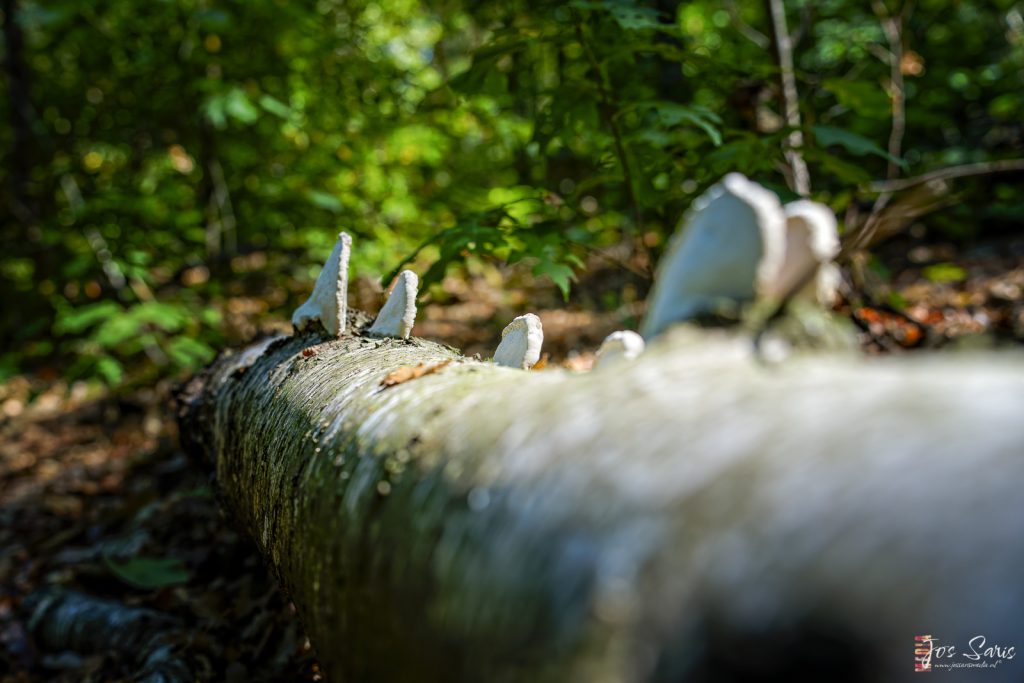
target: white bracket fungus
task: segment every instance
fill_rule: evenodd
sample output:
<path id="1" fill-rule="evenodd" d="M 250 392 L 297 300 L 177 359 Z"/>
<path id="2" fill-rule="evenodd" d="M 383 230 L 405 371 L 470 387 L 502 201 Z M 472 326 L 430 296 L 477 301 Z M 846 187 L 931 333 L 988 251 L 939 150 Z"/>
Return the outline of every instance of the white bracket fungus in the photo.
<path id="1" fill-rule="evenodd" d="M 728 175 L 694 202 L 659 266 L 642 332 L 648 340 L 674 323 L 690 319 L 701 314 L 733 309 L 740 304 L 760 298 L 779 303 L 798 293 L 797 289 L 810 292 L 823 306 L 834 304 L 840 274 L 832 262 L 840 248 L 835 215 L 826 205 L 806 200 L 797 201 L 783 207 L 774 194 L 738 173 Z"/>
<path id="2" fill-rule="evenodd" d="M 596 354 L 594 367 L 607 367 L 624 360 L 633 360 L 643 353 L 646 346 L 642 336 L 635 332 L 627 330 L 612 332 L 604 339 Z"/>
<path id="3" fill-rule="evenodd" d="M 751 301 L 776 277 L 784 258 L 786 221 L 779 201 L 775 194 L 737 173 L 731 173 L 696 200 L 685 216 L 658 269 L 648 311 L 641 330 L 644 337 L 650 339 L 674 323 L 691 319 L 702 314 L 734 309 L 738 303 Z"/>
<path id="4" fill-rule="evenodd" d="M 292 321 L 297 330 L 303 331 L 314 321 L 319 321 L 327 332 L 334 336 L 340 336 L 344 331 L 346 326 L 348 267 L 351 250 L 351 238 L 346 232 L 341 232 L 333 249 L 317 279 L 312 293 L 305 303 L 293 312 Z"/>
<path id="5" fill-rule="evenodd" d="M 494 354 L 493 360 L 497 365 L 524 369 L 528 369 L 538 362 L 543 341 L 543 333 L 541 321 L 535 314 L 529 313 L 516 318 L 503 329 L 501 341 Z"/>
<path id="6" fill-rule="evenodd" d="M 836 217 L 826 205 L 806 200 L 801 200 L 783 206 L 786 222 L 786 238 L 783 262 L 776 275 L 759 294 L 780 302 L 797 293 L 797 289 L 815 292 L 820 303 L 830 306 L 833 301 L 837 284 L 835 267 L 831 262 L 840 249 Z"/>
<path id="7" fill-rule="evenodd" d="M 839 289 L 842 282 L 842 275 L 838 266 L 830 261 L 820 264 L 815 279 L 814 295 L 817 302 L 829 309 L 836 305 L 839 299 Z"/>
<path id="8" fill-rule="evenodd" d="M 386 302 L 369 330 L 369 334 L 378 336 L 408 338 L 414 325 L 416 313 L 416 301 L 418 285 L 418 278 L 412 271 L 404 270 L 399 275 Z"/>

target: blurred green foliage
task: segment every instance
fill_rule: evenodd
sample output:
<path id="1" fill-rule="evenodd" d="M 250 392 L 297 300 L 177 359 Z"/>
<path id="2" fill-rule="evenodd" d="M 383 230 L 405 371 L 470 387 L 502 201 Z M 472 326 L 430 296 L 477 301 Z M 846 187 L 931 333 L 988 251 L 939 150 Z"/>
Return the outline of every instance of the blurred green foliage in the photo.
<path id="1" fill-rule="evenodd" d="M 778 78 L 764 3 L 603 0 L 474 2 L 401 0 L 160 0 L 144 3 L 127 0 L 3 0 L 4 58 L 0 170 L 2 315 L 0 377 L 59 358 L 70 374 L 121 383 L 127 367 L 143 366 L 160 375 L 202 364 L 223 341 L 224 301 L 244 294 L 245 257 L 284 254 L 260 283 L 274 310 L 287 314 L 343 228 L 357 238 L 356 272 L 380 275 L 412 260 L 424 270 L 425 292 L 468 258 L 516 263 L 567 294 L 589 251 L 627 242 L 657 251 L 690 200 L 726 172 L 740 170 L 786 195 Z M 872 4 L 850 0 L 786 0 L 795 51 L 805 144 L 815 195 L 840 211 L 871 198 L 864 184 L 885 177 L 889 160 L 908 176 L 954 164 L 1020 156 L 1024 115 L 1024 21 L 1018 0 L 917 0 L 901 32 L 907 123 L 899 160 L 887 151 L 892 119 L 887 37 Z M 968 182 L 960 204 L 934 219 L 962 235 L 990 222 L 1019 224 L 1023 212 L 1020 187 L 991 178 Z M 906 5 L 887 0 L 874 5 L 897 17 Z"/>

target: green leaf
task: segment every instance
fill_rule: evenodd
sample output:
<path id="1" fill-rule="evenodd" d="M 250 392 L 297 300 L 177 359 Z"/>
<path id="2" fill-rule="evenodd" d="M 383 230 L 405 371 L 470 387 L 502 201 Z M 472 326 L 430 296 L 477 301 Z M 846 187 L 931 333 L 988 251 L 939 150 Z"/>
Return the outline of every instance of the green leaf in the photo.
<path id="1" fill-rule="evenodd" d="M 108 349 L 113 348 L 125 341 L 134 337 L 141 331 L 144 323 L 135 316 L 128 314 L 123 314 L 108 319 L 90 336 L 91 340 L 103 347 Z"/>
<path id="2" fill-rule="evenodd" d="M 707 167 L 713 169 L 716 175 L 722 174 L 740 168 L 749 174 L 771 170 L 775 161 L 775 149 L 768 149 L 764 139 L 753 135 L 746 135 L 726 143 L 703 158 L 702 163 Z"/>
<path id="3" fill-rule="evenodd" d="M 868 263 L 868 269 L 870 270 L 884 280 L 890 280 L 893 276 L 892 271 L 879 259 L 875 256 L 872 256 Z"/>
<path id="4" fill-rule="evenodd" d="M 15 353 L 7 353 L 0 357 L 0 382 L 5 382 L 19 373 L 20 369 L 19 359 L 20 360 L 19 354 Z"/>
<path id="5" fill-rule="evenodd" d="M 873 155 L 884 158 L 902 166 L 906 165 L 904 161 L 892 156 L 873 142 L 855 133 L 840 128 L 828 126 L 815 126 L 813 129 L 815 137 L 820 145 L 824 147 L 839 145 L 851 153 L 858 156 Z"/>
<path id="6" fill-rule="evenodd" d="M 675 25 L 662 23 L 659 19 L 659 13 L 655 8 L 639 6 L 632 0 L 576 0 L 570 5 L 578 9 L 606 11 L 623 30 L 660 30 L 671 31 L 675 29 Z"/>
<path id="7" fill-rule="evenodd" d="M 111 301 L 101 301 L 96 303 L 76 308 L 68 308 L 58 313 L 54 326 L 54 332 L 58 334 L 78 334 L 98 323 L 103 322 L 124 312 L 121 306 Z"/>
<path id="8" fill-rule="evenodd" d="M 291 109 L 281 101 L 269 95 L 265 94 L 259 98 L 258 103 L 264 110 L 281 118 L 288 119 L 291 115 Z"/>
<path id="9" fill-rule="evenodd" d="M 824 169 L 846 184 L 855 186 L 869 182 L 873 179 L 872 174 L 861 165 L 844 160 L 823 150 L 807 149 L 807 158 L 821 164 Z"/>
<path id="10" fill-rule="evenodd" d="M 686 124 L 698 127 L 706 133 L 716 147 L 722 144 L 722 136 L 716 125 L 721 123 L 721 119 L 712 111 L 706 108 L 698 106 L 686 106 L 671 102 L 659 101 L 637 102 L 636 109 L 650 109 L 657 117 L 657 124 L 664 129 L 669 129 Z M 653 135 L 644 136 L 650 139 L 658 139 L 658 134 L 652 131 Z"/>
<path id="11" fill-rule="evenodd" d="M 222 320 L 222 314 L 216 308 L 210 307 L 205 307 L 200 311 L 199 316 L 202 323 L 208 326 L 217 326 Z"/>
<path id="12" fill-rule="evenodd" d="M 230 27 L 230 16 L 222 10 L 214 9 L 209 9 L 196 12 L 195 17 L 198 21 L 200 26 L 205 30 L 223 30 Z"/>
<path id="13" fill-rule="evenodd" d="M 124 562 L 120 562 L 108 556 L 104 556 L 104 562 L 107 568 L 120 580 L 134 587 L 147 590 L 154 590 L 185 583 L 191 578 L 191 574 L 180 559 L 168 557 L 164 558 L 142 557 L 131 558 Z"/>
<path id="14" fill-rule="evenodd" d="M 207 119 L 219 130 L 225 129 L 227 123 L 227 119 L 225 111 L 225 100 L 223 96 L 218 95 L 210 98 L 203 104 L 202 108 Z"/>
<path id="15" fill-rule="evenodd" d="M 840 79 L 828 79 L 823 83 L 824 88 L 832 92 L 836 97 L 840 104 L 848 107 L 861 117 L 881 119 L 887 119 L 891 114 L 891 104 L 888 96 L 877 84 L 865 81 L 855 81 Z"/>
<path id="16" fill-rule="evenodd" d="M 571 282 L 577 279 L 572 268 L 563 263 L 559 263 L 546 260 L 542 260 L 533 267 L 532 271 L 535 276 L 547 276 L 558 287 L 562 294 L 564 299 L 568 300 Z"/>
<path id="17" fill-rule="evenodd" d="M 170 340 L 167 345 L 166 352 L 177 365 L 186 368 L 193 368 L 198 367 L 210 361 L 215 355 L 214 349 L 199 340 L 183 336 L 177 336 Z"/>
<path id="18" fill-rule="evenodd" d="M 14 281 L 21 288 L 31 288 L 33 284 L 33 276 L 36 269 L 36 265 L 31 259 L 25 258 L 8 258 L 0 262 L 0 277 L 4 277 Z"/>
<path id="19" fill-rule="evenodd" d="M 234 88 L 227 94 L 224 107 L 227 114 L 238 121 L 246 124 L 255 122 L 259 117 L 259 112 L 249 99 L 243 90 L 239 88 Z"/>
<path id="20" fill-rule="evenodd" d="M 627 138 L 632 141 L 641 142 L 645 143 L 656 149 L 665 149 L 671 146 L 675 140 L 675 136 L 663 130 L 656 128 L 644 128 Z"/>
<path id="21" fill-rule="evenodd" d="M 612 16 L 619 26 L 627 30 L 662 29 L 669 29 L 674 28 L 670 25 L 664 24 L 658 20 L 658 12 L 652 8 L 645 8 L 617 6 L 611 9 Z"/>
<path id="22" fill-rule="evenodd" d="M 306 193 L 307 199 L 313 204 L 318 207 L 336 213 L 342 212 L 343 207 L 342 202 L 333 195 L 317 190 L 311 190 Z"/>
<path id="23" fill-rule="evenodd" d="M 420 292 L 426 291 L 432 284 L 440 282 L 443 278 L 449 265 L 463 261 L 466 254 L 475 254 L 485 256 L 494 256 L 498 251 L 508 247 L 507 229 L 501 226 L 503 220 L 507 221 L 509 217 L 506 205 L 485 211 L 467 215 L 463 222 L 441 231 L 421 244 L 417 249 L 403 259 L 382 281 L 385 285 L 394 278 L 405 264 L 410 263 L 426 246 L 435 245 L 439 248 L 439 257 L 420 278 Z"/>
<path id="24" fill-rule="evenodd" d="M 908 300 L 897 292 L 891 292 L 887 297 L 888 304 L 894 309 L 901 312 L 905 311 L 908 306 Z"/>
<path id="25" fill-rule="evenodd" d="M 184 308 L 178 305 L 154 301 L 149 301 L 137 305 L 130 309 L 130 316 L 141 324 L 151 324 L 167 332 L 174 332 L 182 328 L 188 320 L 188 313 Z"/>
<path id="26" fill-rule="evenodd" d="M 934 283 L 950 283 L 961 282 L 967 278 L 967 272 L 964 268 L 952 263 L 945 262 L 928 266 L 922 270 L 925 277 L 930 281 Z"/>
<path id="27" fill-rule="evenodd" d="M 108 385 L 113 386 L 119 385 L 123 379 L 123 369 L 121 365 L 117 360 L 110 356 L 102 356 L 96 361 L 95 368 L 96 371 Z"/>

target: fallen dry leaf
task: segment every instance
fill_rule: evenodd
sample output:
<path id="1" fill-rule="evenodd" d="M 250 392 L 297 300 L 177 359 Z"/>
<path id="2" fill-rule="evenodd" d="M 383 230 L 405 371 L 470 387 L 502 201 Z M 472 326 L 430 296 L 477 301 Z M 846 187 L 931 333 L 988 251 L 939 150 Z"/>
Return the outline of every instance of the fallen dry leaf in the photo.
<path id="1" fill-rule="evenodd" d="M 427 365 L 420 363 L 415 366 L 402 366 L 385 376 L 380 382 L 380 386 L 387 388 L 425 376 L 439 371 L 451 363 L 451 360 L 446 360 L 435 364 Z"/>
<path id="2" fill-rule="evenodd" d="M 891 312 L 869 307 L 859 307 L 852 312 L 854 319 L 872 335 L 876 337 L 885 337 L 892 338 L 901 346 L 907 348 L 916 346 L 923 341 L 925 335 L 920 323 L 910 316 L 903 313 Z"/>
<path id="3" fill-rule="evenodd" d="M 576 372 L 588 372 L 592 370 L 596 359 L 596 354 L 590 351 L 578 353 L 572 353 L 561 363 L 561 367 Z"/>

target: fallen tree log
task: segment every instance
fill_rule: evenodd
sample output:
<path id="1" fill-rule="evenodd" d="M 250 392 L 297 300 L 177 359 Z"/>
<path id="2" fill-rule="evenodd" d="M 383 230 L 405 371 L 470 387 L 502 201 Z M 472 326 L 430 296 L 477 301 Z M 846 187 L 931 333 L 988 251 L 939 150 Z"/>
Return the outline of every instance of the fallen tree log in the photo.
<path id="1" fill-rule="evenodd" d="M 985 680 L 1020 679 L 1014 648 L 1024 646 L 1024 495 L 1024 363 L 1014 354 L 875 360 L 833 355 L 794 356 L 778 365 L 760 362 L 745 340 L 678 328 L 659 337 L 640 359 L 579 376 L 562 371 L 524 372 L 467 359 L 440 344 L 363 337 L 364 320 L 335 340 L 318 331 L 266 340 L 222 357 L 181 395 L 181 434 L 186 447 L 211 465 L 225 506 L 256 541 L 296 605 L 330 680 L 501 681 L 712 681 L 804 675 L 830 680 L 903 681 L 915 665 L 915 636 L 928 635 L 933 646 L 955 646 L 953 662 L 990 663 Z M 420 372 L 391 373 L 421 363 Z"/>

